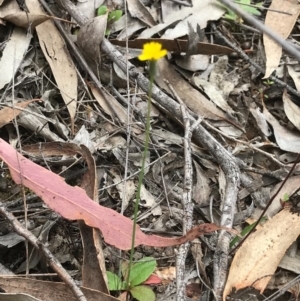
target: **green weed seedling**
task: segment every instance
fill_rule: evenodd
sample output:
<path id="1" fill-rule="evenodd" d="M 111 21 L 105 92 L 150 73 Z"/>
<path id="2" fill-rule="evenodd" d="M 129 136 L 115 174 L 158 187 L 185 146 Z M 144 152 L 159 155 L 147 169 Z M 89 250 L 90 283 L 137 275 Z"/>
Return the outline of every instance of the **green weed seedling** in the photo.
<path id="1" fill-rule="evenodd" d="M 263 80 L 263 84 L 266 86 L 268 86 L 268 87 L 273 85 L 274 83 L 274 81 L 268 79 L 264 81 Z"/>
<path id="2" fill-rule="evenodd" d="M 289 200 L 289 194 L 287 193 L 285 193 L 282 199 L 283 202 L 288 202 Z"/>
<path id="3" fill-rule="evenodd" d="M 262 3 L 259 3 L 254 6 L 255 5 L 251 5 L 251 0 L 236 0 L 234 1 L 237 5 L 241 6 L 242 9 L 248 13 L 253 15 L 260 16 L 261 14 L 259 10 L 256 8 L 262 6 Z M 231 10 L 224 6 L 225 7 L 227 12 L 224 17 L 225 17 L 225 19 L 241 22 L 240 17 L 237 15 Z"/>
<path id="4" fill-rule="evenodd" d="M 230 244 L 230 248 L 232 248 L 237 243 L 245 236 L 256 226 L 257 222 L 255 222 L 247 226 L 243 229 L 239 235 L 240 236 L 237 236 L 231 240 Z M 266 217 L 263 217 L 260 222 L 260 223 L 264 223 L 267 220 Z"/>
<path id="5" fill-rule="evenodd" d="M 106 30 L 105 35 L 109 35 L 110 31 L 110 29 L 109 27 L 115 22 L 119 20 L 122 16 L 122 12 L 121 10 L 117 10 L 109 11 L 107 7 L 105 6 L 101 6 L 97 9 L 96 13 L 98 17 L 99 16 L 104 15 L 108 13 L 107 25 L 107 29 Z"/>
<path id="6" fill-rule="evenodd" d="M 128 291 L 136 299 L 140 301 L 155 301 L 155 294 L 152 289 L 148 286 L 141 284 L 146 281 L 154 271 L 156 267 L 156 260 L 152 257 L 145 257 L 131 265 L 130 269 L 128 287 L 126 281 L 129 269 L 129 264 L 124 261 L 121 267 L 122 277 L 125 280 L 121 280 L 119 276 L 115 274 L 108 271 L 107 272 L 109 291 Z"/>

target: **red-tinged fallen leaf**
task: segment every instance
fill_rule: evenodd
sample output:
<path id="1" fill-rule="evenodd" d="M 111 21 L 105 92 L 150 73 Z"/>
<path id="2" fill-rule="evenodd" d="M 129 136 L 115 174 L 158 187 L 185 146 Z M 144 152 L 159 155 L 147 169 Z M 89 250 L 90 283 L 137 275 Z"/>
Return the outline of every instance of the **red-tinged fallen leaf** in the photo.
<path id="1" fill-rule="evenodd" d="M 142 283 L 145 284 L 150 285 L 161 284 L 162 282 L 161 280 L 157 275 L 153 274 L 151 275 L 150 275 L 148 279 L 144 282 Z"/>
<path id="2" fill-rule="evenodd" d="M 115 246 L 120 249 L 125 250 L 131 249 L 131 242 L 133 221 L 129 219 L 113 210 L 102 206 L 96 203 L 89 198 L 83 189 L 76 186 L 72 187 L 64 182 L 63 178 L 44 168 L 32 162 L 21 155 L 11 146 L 0 138 L 0 156 L 8 166 L 13 179 L 17 184 L 21 184 L 27 187 L 37 194 L 50 208 L 66 218 L 72 220 L 84 220 L 86 224 L 92 227 L 97 228 L 102 232 L 104 239 L 107 243 Z M 163 247 L 181 244 L 207 233 L 222 229 L 232 231 L 233 230 L 218 226 L 214 224 L 202 224 L 193 228 L 184 236 L 177 238 L 169 238 L 152 235 L 145 235 L 137 225 L 136 232 L 135 246 L 142 244 L 155 247 Z"/>

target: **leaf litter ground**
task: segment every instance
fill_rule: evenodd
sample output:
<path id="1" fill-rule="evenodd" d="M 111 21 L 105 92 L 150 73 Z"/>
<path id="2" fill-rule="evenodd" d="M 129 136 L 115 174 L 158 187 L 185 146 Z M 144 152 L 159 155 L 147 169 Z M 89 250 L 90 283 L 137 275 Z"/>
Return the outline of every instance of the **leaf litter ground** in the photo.
<path id="1" fill-rule="evenodd" d="M 20 27 L 21 11 L 14 1 L 8 1 L 11 6 L 0 6 L 1 17 L 7 22 L 1 41 L 10 41 L 1 51 L 1 94 L 3 107 L 0 111 L 1 137 L 1 157 L 8 165 L 2 164 L 1 197 L 5 206 L 22 222 L 25 218 L 22 189 L 11 180 L 32 190 L 25 189 L 27 226 L 53 253 L 73 277 L 83 281 L 85 286 L 106 292 L 104 288 L 92 283 L 85 271 L 87 264 L 87 248 L 103 250 L 103 258 L 95 260 L 101 268 L 88 270 L 93 275 L 102 275 L 105 269 L 118 274 L 121 258 L 128 259 L 128 253 L 117 251 L 116 243 L 120 249 L 128 249 L 128 242 L 122 245 L 131 234 L 131 222 L 132 214 L 144 140 L 144 122 L 146 114 L 146 94 L 131 81 L 127 92 L 127 81 L 125 73 L 103 53 L 86 57 L 88 65 L 101 79 L 101 89 L 87 77 L 82 65 L 65 48 L 62 38 L 52 23 L 43 23 L 46 19 L 43 12 L 38 12 L 33 1 L 26 1 L 27 8 L 37 15 L 29 17 L 42 23 L 32 35 L 38 39 L 28 39 L 28 33 Z M 239 232 L 257 219 L 262 209 L 285 177 L 296 157 L 299 147 L 299 108 L 298 96 L 286 91 L 271 79 L 262 79 L 263 74 L 246 61 L 235 57 L 228 44 L 211 45 L 207 39 L 212 28 L 205 22 L 217 19 L 221 34 L 234 43 L 256 63 L 269 71 L 275 63 L 276 75 L 280 78 L 287 77 L 287 85 L 297 90 L 299 67 L 294 59 L 283 53 L 281 61 L 289 62 L 286 69 L 278 62 L 274 63 L 268 53 L 266 65 L 261 35 L 239 23 L 220 19 L 224 12 L 223 8 L 214 9 L 208 6 L 194 5 L 194 15 L 188 7 L 166 4 L 163 0 L 159 9 L 148 4 L 141 9 L 139 1 L 130 1 L 127 33 L 131 38 L 128 57 L 146 76 L 148 68 L 134 59 L 139 53 L 140 42 L 137 38 L 158 38 L 158 33 L 162 34 L 161 40 L 172 56 L 159 62 L 155 82 L 161 90 L 171 92 L 164 80 L 168 80 L 195 116 L 204 117 L 203 124 L 210 134 L 228 151 L 239 166 L 241 182 L 237 200 L 232 200 L 234 211 L 233 227 Z M 184 190 L 183 179 L 186 171 L 183 148 L 184 128 L 169 115 L 168 108 L 162 108 L 156 101 L 151 112 L 151 141 L 138 221 L 141 232 L 137 239 L 136 261 L 148 255 L 156 258 L 158 270 L 154 273 L 162 282 L 154 290 L 158 300 L 167 300 L 167 293 L 175 292 L 176 247 L 164 243 L 164 248 L 151 247 L 143 238 L 153 240 L 160 235 L 163 241 L 173 241 L 173 245 L 186 241 L 182 237 L 185 214 L 181 201 Z M 224 299 L 232 289 L 253 286 L 262 292 L 265 288 L 276 292 L 300 270 L 297 263 L 298 250 L 295 244 L 294 251 L 285 254 L 285 250 L 297 239 L 297 216 L 284 211 L 284 219 L 277 214 L 282 208 L 283 195 L 287 195 L 295 211 L 298 201 L 292 201 L 299 188 L 299 168 L 297 164 L 294 173 L 266 213 L 268 218 L 274 217 L 275 225 L 259 227 L 253 239 L 237 252 L 231 266 L 224 292 Z M 225 215 L 222 202 L 228 183 L 215 155 L 208 151 L 204 144 L 192 140 L 191 151 L 194 170 L 192 196 L 195 207 L 193 214 L 193 226 L 214 222 L 220 226 Z M 215 279 L 212 271 L 215 251 L 218 246 L 218 230 L 213 235 L 197 237 L 203 232 L 194 235 L 185 265 L 186 290 L 187 298 L 196 298 L 209 292 L 207 287 L 216 288 L 223 279 Z M 0 241 L 1 249 L 0 264 L 11 272 L 23 274 L 26 270 L 26 255 L 23 238 L 15 233 L 8 222 L 2 219 Z M 82 219 L 83 210 L 92 213 L 91 226 L 97 220 L 116 227 L 100 227 L 103 237 L 92 232 L 92 248 L 81 241 L 82 229 L 76 222 L 62 218 Z M 38 253 L 29 248 L 28 266 L 31 274 L 52 273 Z M 88 44 L 105 33 L 97 32 L 97 26 L 78 37 L 82 52 L 95 52 L 96 43 Z M 124 30 L 124 17 L 109 26 L 112 43 L 120 46 Z M 289 38 L 297 38 L 297 28 L 291 33 L 294 22 L 290 19 L 287 28 L 281 28 Z M 5 276 L 0 282 L 7 292 L 25 292 L 23 288 L 5 284 Z M 25 156 L 30 168 L 20 165 L 12 146 Z M 64 29 L 75 37 L 76 26 L 64 22 Z M 91 208 L 85 201 L 86 197 L 96 200 L 104 209 L 99 211 L 96 203 Z M 18 61 L 16 42 L 22 43 L 24 58 Z M 60 183 L 54 174 L 59 174 L 70 186 L 81 186 L 81 190 Z M 165 23 L 155 24 L 157 16 L 153 11 L 159 11 Z M 9 69 L 4 59 L 16 64 L 16 72 Z M 203 24 L 197 24 L 203 9 L 211 19 L 200 18 Z M 78 200 L 79 206 L 73 202 L 66 204 L 60 197 Z M 279 277 L 269 279 L 278 269 L 286 272 Z M 189 36 L 189 41 L 177 42 L 173 38 Z M 128 95 L 130 100 L 130 112 L 127 118 Z M 260 269 L 256 263 L 267 258 Z M 110 232 L 114 232 L 115 240 L 108 239 Z M 16 170 L 20 170 L 24 177 L 22 181 Z M 274 254 L 266 246 L 275 247 Z M 213 35 L 217 43 L 221 36 Z M 210 64 L 211 54 L 217 54 Z M 52 184 L 54 194 L 48 192 Z M 288 291 L 295 296 L 295 288 Z M 246 275 L 239 273 L 241 266 Z M 177 21 L 176 28 L 169 25 Z M 206 286 L 199 281 L 199 274 Z M 85 12 L 88 19 L 89 6 Z M 268 20 L 273 17 L 268 11 Z M 9 31 L 10 24 L 16 25 Z M 96 21 L 103 24 L 103 18 Z M 129 119 L 131 127 L 126 126 Z M 38 185 L 40 179 L 46 180 Z"/>

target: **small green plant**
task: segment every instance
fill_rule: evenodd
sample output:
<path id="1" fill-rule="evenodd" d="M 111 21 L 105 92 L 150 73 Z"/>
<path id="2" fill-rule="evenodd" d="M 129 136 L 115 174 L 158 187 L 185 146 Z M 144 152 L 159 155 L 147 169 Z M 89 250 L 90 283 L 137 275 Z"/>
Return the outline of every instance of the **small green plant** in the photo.
<path id="1" fill-rule="evenodd" d="M 274 81 L 267 79 L 264 81 L 263 80 L 263 84 L 266 86 L 268 86 L 268 87 L 273 85 L 274 83 Z"/>
<path id="2" fill-rule="evenodd" d="M 107 7 L 105 6 L 101 6 L 97 9 L 96 13 L 98 17 L 99 16 L 104 15 L 108 13 L 107 22 L 107 28 L 105 34 L 105 35 L 109 35 L 111 29 L 110 28 L 111 25 L 115 22 L 119 20 L 122 16 L 122 12 L 121 10 L 117 10 L 109 11 Z"/>
<path id="3" fill-rule="evenodd" d="M 240 236 L 237 236 L 233 239 L 231 240 L 230 245 L 231 248 L 237 243 L 245 236 L 256 226 L 257 222 L 255 222 L 247 226 L 243 229 L 239 235 Z M 260 222 L 261 223 L 265 222 L 267 220 L 266 217 L 263 217 Z"/>
<path id="4" fill-rule="evenodd" d="M 262 3 L 259 3 L 254 6 L 255 5 L 251 5 L 251 0 L 235 0 L 234 2 L 238 5 L 248 13 L 253 15 L 260 16 L 261 14 L 259 10 L 256 8 L 260 8 L 258 7 L 262 6 Z M 238 15 L 237 15 L 231 10 L 225 7 L 227 11 L 227 12 L 224 17 L 229 20 L 237 21 L 238 22 L 242 23 L 242 21 Z"/>
<path id="5" fill-rule="evenodd" d="M 287 193 L 285 193 L 282 199 L 283 202 L 288 202 L 290 198 L 289 199 L 289 194 Z"/>
<path id="6" fill-rule="evenodd" d="M 140 260 L 129 267 L 128 262 L 123 262 L 121 268 L 123 282 L 119 276 L 115 274 L 107 271 L 109 291 L 125 291 L 129 292 L 134 298 L 140 301 L 155 301 L 155 295 L 152 289 L 148 286 L 141 284 L 146 281 L 154 271 L 156 267 L 156 260 L 152 257 L 145 257 Z M 125 280 L 128 278 L 129 273 L 128 286 Z"/>

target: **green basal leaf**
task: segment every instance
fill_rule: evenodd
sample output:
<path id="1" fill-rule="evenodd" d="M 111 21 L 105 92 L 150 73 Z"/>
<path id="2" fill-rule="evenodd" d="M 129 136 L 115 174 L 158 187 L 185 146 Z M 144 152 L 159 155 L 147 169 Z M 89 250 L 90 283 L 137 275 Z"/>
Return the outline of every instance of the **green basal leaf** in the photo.
<path id="1" fill-rule="evenodd" d="M 139 261 L 132 265 L 130 272 L 130 280 L 129 278 L 130 287 L 133 287 L 143 282 L 148 279 L 155 269 L 156 265 L 156 260 L 152 257 L 144 257 Z"/>
<path id="2" fill-rule="evenodd" d="M 259 3 L 254 6 L 257 6 L 255 7 L 248 5 L 251 5 L 251 0 L 235 0 L 234 2 L 238 5 L 246 12 L 253 15 L 260 16 L 261 14 L 261 12 L 256 8 L 262 6 L 262 3 Z M 227 12 L 224 17 L 227 19 L 236 21 L 240 18 L 234 12 L 229 9 L 225 8 L 227 9 Z"/>
<path id="3" fill-rule="evenodd" d="M 289 194 L 287 193 L 285 193 L 283 197 L 283 201 L 285 202 L 289 201 Z"/>
<path id="4" fill-rule="evenodd" d="M 124 284 L 119 277 L 115 274 L 109 271 L 107 271 L 108 283 L 108 287 L 110 291 L 120 290 L 124 290 Z"/>
<path id="5" fill-rule="evenodd" d="M 97 10 L 97 16 L 105 15 L 106 14 L 108 10 L 106 6 L 100 6 Z"/>
<path id="6" fill-rule="evenodd" d="M 141 286 L 136 286 L 130 289 L 130 292 L 134 298 L 140 301 L 155 301 L 156 297 L 154 292 L 153 291 L 150 287 L 143 285 L 139 285 Z"/>
<path id="7" fill-rule="evenodd" d="M 230 245 L 230 247 L 233 247 L 240 239 L 241 241 L 241 237 L 243 237 L 249 233 L 256 224 L 258 222 L 255 222 L 251 224 L 246 227 L 241 231 L 240 235 L 235 237 L 235 238 L 231 240 Z M 266 217 L 264 217 L 261 219 L 261 223 L 264 223 L 262 222 L 266 221 Z"/>
<path id="8" fill-rule="evenodd" d="M 119 20 L 122 16 L 122 11 L 120 10 L 113 10 L 115 11 L 110 12 L 108 16 L 108 22 L 115 22 Z"/>

